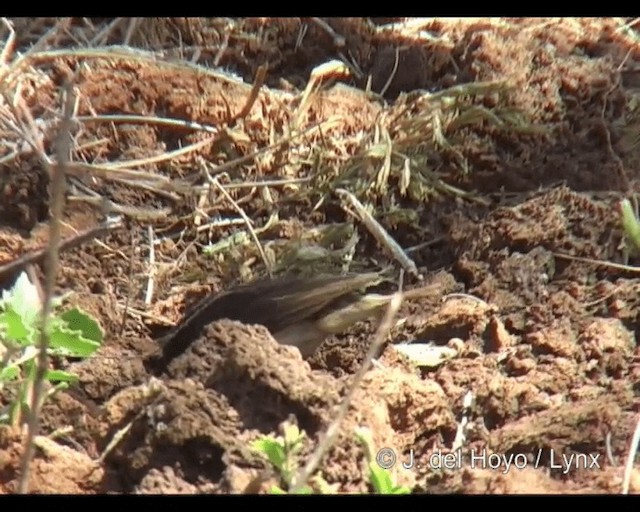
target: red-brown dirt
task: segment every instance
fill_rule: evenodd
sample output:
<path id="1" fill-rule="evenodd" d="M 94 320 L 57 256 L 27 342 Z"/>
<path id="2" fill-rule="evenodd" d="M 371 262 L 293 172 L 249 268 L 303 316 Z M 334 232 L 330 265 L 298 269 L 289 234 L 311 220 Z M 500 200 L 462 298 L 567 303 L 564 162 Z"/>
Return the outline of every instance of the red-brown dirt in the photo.
<path id="1" fill-rule="evenodd" d="M 94 316 L 105 331 L 104 346 L 89 360 L 62 363 L 80 377 L 76 390 L 59 393 L 45 403 L 29 487 L 33 493 L 266 493 L 277 477 L 250 446 L 260 435 L 277 435 L 286 420 L 295 421 L 306 434 L 300 462 L 311 455 L 360 367 L 378 325 L 365 322 L 329 340 L 307 361 L 295 348 L 280 346 L 263 326 L 216 320 L 159 378 L 149 375 L 143 361 L 155 348 L 154 340 L 198 298 L 265 274 L 265 263 L 236 207 L 249 216 L 266 258 L 280 274 L 313 265 L 295 256 L 323 253 L 312 270 L 341 269 L 349 252 L 352 270 L 374 270 L 398 264 L 342 206 L 334 188 L 346 188 L 373 207 L 374 216 L 414 260 L 426 281 L 442 281 L 442 296 L 404 302 L 377 361 L 355 393 L 345 419 L 318 472 L 337 492 L 371 492 L 364 451 L 353 432 L 358 425 L 371 428 L 376 449 L 391 448 L 398 456 L 393 478 L 417 493 L 620 493 L 632 436 L 639 417 L 640 357 L 637 341 L 640 276 L 626 248 L 618 208 L 619 200 L 632 197 L 640 178 L 639 114 L 640 41 L 632 23 L 624 19 L 300 19 L 13 19 L 16 52 L 24 52 L 57 23 L 62 24 L 18 66 L 12 54 L 0 68 L 2 147 L 0 151 L 0 266 L 47 245 L 49 220 L 49 176 L 27 139 L 39 139 L 44 153 L 56 160 L 55 141 L 62 109 L 61 84 L 69 78 L 77 95 L 62 230 L 64 239 L 103 222 L 106 213 L 123 216 L 123 226 L 87 243 L 62 251 L 55 290 Z M 0 494 L 16 491 L 24 439 L 23 429 L 0 426 Z M 455 356 L 432 367 L 417 367 L 393 350 L 396 343 L 415 340 L 455 348 Z M 312 70 L 330 60 L 345 58 L 360 72 L 323 81 L 304 99 Z M 220 181 L 237 207 L 202 175 L 204 167 Z M 440 467 L 438 454 L 458 455 L 453 468 Z M 640 491 L 640 475 L 634 468 L 629 491 Z M 0 287 L 11 286 L 15 275 L 0 275 Z M 406 287 L 418 286 L 413 276 L 405 275 Z M 262 87 L 251 91 L 265 69 Z M 413 457 L 411 470 L 398 464 Z"/>

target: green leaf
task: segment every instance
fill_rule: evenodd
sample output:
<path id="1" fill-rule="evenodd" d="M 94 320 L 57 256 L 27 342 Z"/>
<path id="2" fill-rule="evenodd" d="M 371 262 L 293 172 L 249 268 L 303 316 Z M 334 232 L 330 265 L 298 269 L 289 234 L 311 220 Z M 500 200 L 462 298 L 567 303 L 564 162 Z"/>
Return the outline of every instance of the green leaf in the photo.
<path id="1" fill-rule="evenodd" d="M 25 325 L 23 318 L 14 310 L 12 305 L 8 305 L 3 313 L 0 314 L 0 323 L 3 327 L 2 329 L 4 337 L 8 340 L 23 344 L 31 343 L 35 331 L 29 326 Z"/>
<path id="2" fill-rule="evenodd" d="M 77 308 L 73 308 L 63 313 L 60 318 L 66 322 L 69 329 L 71 330 L 80 332 L 85 339 L 100 343 L 103 341 L 103 332 L 97 321 L 84 312 Z"/>
<path id="3" fill-rule="evenodd" d="M 13 286 L 10 290 L 4 290 L 0 304 L 3 309 L 12 308 L 16 314 L 20 316 L 25 326 L 31 327 L 35 326 L 36 320 L 40 314 L 42 305 L 41 304 L 37 288 L 30 282 L 25 272 L 21 272 Z"/>
<path id="4" fill-rule="evenodd" d="M 305 433 L 300 431 L 297 425 L 287 423 L 284 427 L 284 444 L 285 450 L 292 454 L 296 454 L 302 450 Z"/>
<path id="5" fill-rule="evenodd" d="M 100 347 L 100 343 L 87 339 L 82 336 L 80 331 L 72 331 L 64 328 L 64 323 L 55 322 L 52 326 L 49 339 L 50 347 L 62 352 L 63 355 L 68 355 L 76 357 L 87 357 L 91 355 Z"/>
<path id="6" fill-rule="evenodd" d="M 397 486 L 392 489 L 392 490 L 390 494 L 399 495 L 411 494 L 411 489 L 405 486 Z"/>
<path id="7" fill-rule="evenodd" d="M 78 382 L 78 377 L 71 373 L 60 370 L 51 370 L 46 373 L 45 377 L 48 381 L 53 382 Z"/>
<path id="8" fill-rule="evenodd" d="M 318 490 L 320 494 L 336 494 L 339 488 L 339 484 L 335 483 L 330 485 L 321 475 L 315 475 L 311 480 L 315 486 Z"/>
<path id="9" fill-rule="evenodd" d="M 274 485 L 270 488 L 269 493 L 269 494 L 280 495 L 284 495 L 288 493 L 277 485 Z"/>
<path id="10" fill-rule="evenodd" d="M 64 313 L 59 317 L 52 318 L 50 324 L 50 347 L 59 351 L 65 355 L 70 355 L 76 357 L 87 357 L 91 355 L 99 348 L 103 338 L 103 333 L 98 323 L 90 317 L 78 309 L 74 308 Z"/>
<path id="11" fill-rule="evenodd" d="M 25 381 L 32 383 L 35 379 L 37 367 L 36 360 L 37 355 L 38 351 L 36 347 L 29 346 L 25 352 L 30 352 L 29 349 L 33 349 L 34 357 L 31 358 L 25 361 L 23 366 L 24 366 L 26 374 Z"/>
<path id="12" fill-rule="evenodd" d="M 296 491 L 295 494 L 299 494 L 304 495 L 313 494 L 313 489 L 309 486 L 303 486 L 303 487 Z"/>
<path id="13" fill-rule="evenodd" d="M 297 425 L 292 423 L 287 423 L 284 427 L 284 436 L 285 444 L 294 445 L 301 440 L 304 435 L 300 431 Z"/>
<path id="14" fill-rule="evenodd" d="M 20 374 L 20 370 L 18 366 L 14 365 L 8 365 L 0 370 L 0 381 L 12 380 L 17 378 Z"/>
<path id="15" fill-rule="evenodd" d="M 393 488 L 395 487 L 390 476 L 388 471 L 372 463 L 370 465 L 370 479 L 375 491 L 380 494 L 390 494 Z"/>
<path id="16" fill-rule="evenodd" d="M 251 446 L 255 450 L 266 456 L 270 463 L 280 470 L 284 465 L 286 458 L 284 448 L 278 440 L 270 437 L 264 437 L 254 441 Z"/>
<path id="17" fill-rule="evenodd" d="M 626 235 L 631 245 L 629 249 L 633 255 L 640 253 L 640 223 L 637 218 L 630 201 L 625 199 L 620 202 L 621 218 L 623 228 Z"/>

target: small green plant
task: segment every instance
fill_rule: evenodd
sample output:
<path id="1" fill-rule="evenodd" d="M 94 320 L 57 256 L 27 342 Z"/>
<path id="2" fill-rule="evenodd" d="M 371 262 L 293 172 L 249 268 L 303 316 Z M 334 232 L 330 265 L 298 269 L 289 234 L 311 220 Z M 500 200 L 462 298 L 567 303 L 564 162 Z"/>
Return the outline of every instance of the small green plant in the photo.
<path id="1" fill-rule="evenodd" d="M 629 199 L 623 199 L 619 205 L 622 225 L 628 243 L 627 250 L 630 256 L 637 256 L 640 252 L 640 224 L 634 207 Z"/>
<path id="2" fill-rule="evenodd" d="M 278 437 L 268 436 L 264 436 L 256 440 L 252 444 L 253 450 L 263 455 L 270 463 L 279 475 L 281 481 L 285 488 L 278 486 L 273 486 L 270 490 L 270 494 L 286 494 L 299 468 L 298 457 L 303 447 L 303 442 L 305 437 L 305 433 L 299 430 L 298 426 L 289 422 L 285 422 L 282 427 L 283 435 Z M 304 486 L 299 492 L 302 494 L 309 494 L 313 492 L 309 486 Z"/>
<path id="3" fill-rule="evenodd" d="M 254 441 L 251 445 L 252 449 L 267 459 L 276 471 L 280 479 L 282 486 L 273 485 L 270 489 L 270 494 L 287 494 L 300 467 L 299 455 L 302 450 L 305 434 L 296 425 L 286 421 L 282 426 L 283 435 L 277 437 L 269 436 L 263 436 Z M 361 428 L 356 430 L 356 437 L 365 449 L 369 480 L 376 494 L 410 494 L 411 490 L 405 486 L 400 486 L 395 483 L 390 472 L 376 463 L 371 432 L 366 428 Z M 336 486 L 328 484 L 322 477 L 316 476 L 311 480 L 315 487 L 303 486 L 297 493 L 304 494 L 310 494 L 314 492 L 314 487 L 321 494 L 330 494 L 336 492 Z"/>
<path id="4" fill-rule="evenodd" d="M 356 429 L 356 436 L 364 448 L 367 465 L 369 473 L 369 479 L 375 493 L 380 494 L 410 494 L 412 490 L 405 486 L 400 486 L 395 483 L 390 471 L 380 466 L 376 461 L 373 439 L 370 430 L 364 427 Z"/>
<path id="5" fill-rule="evenodd" d="M 21 273 L 11 289 L 3 291 L 0 301 L 0 391 L 12 384 L 18 385 L 16 398 L 5 408 L 0 409 L 0 422 L 18 424 L 28 410 L 36 372 L 41 326 L 41 315 L 42 307 L 36 288 L 28 279 L 25 273 Z M 98 323 L 76 307 L 57 314 L 53 312 L 49 320 L 46 334 L 49 340 L 48 354 L 53 358 L 62 357 L 71 357 L 82 358 L 90 356 L 99 348 L 103 338 L 103 333 Z M 61 370 L 49 369 L 44 378 L 53 385 L 44 398 L 48 398 L 58 391 L 77 381 L 77 375 Z M 60 308 L 62 298 L 54 298 L 53 307 L 54 312 Z"/>

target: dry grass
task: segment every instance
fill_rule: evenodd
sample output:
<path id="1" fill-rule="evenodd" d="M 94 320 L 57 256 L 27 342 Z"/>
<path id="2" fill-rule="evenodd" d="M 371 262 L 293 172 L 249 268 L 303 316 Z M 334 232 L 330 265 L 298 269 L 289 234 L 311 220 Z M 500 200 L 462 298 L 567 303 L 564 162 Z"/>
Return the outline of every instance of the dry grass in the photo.
<path id="1" fill-rule="evenodd" d="M 89 106 L 90 115 L 77 113 L 83 106 L 77 103 L 74 118 L 77 126 L 69 167 L 76 188 L 70 199 L 157 225 L 162 236 L 174 236 L 162 222 L 170 213 L 181 215 L 181 234 L 197 238 L 202 219 L 223 211 L 202 170 L 213 153 L 222 158 L 209 171 L 239 207 L 261 196 L 265 203 L 275 205 L 285 194 L 302 209 L 340 200 L 332 192 L 338 188 L 346 189 L 374 211 L 374 216 L 388 227 L 421 231 L 413 211 L 402 206 L 405 202 L 422 204 L 435 196 L 450 196 L 486 204 L 486 199 L 464 188 L 465 179 L 472 172 L 461 141 L 476 129 L 493 136 L 501 131 L 518 132 L 525 136 L 545 136 L 545 127 L 530 122 L 525 113 L 511 106 L 509 82 L 478 82 L 455 86 L 436 93 L 422 92 L 403 96 L 392 107 L 374 108 L 360 120 L 349 120 L 348 110 L 326 118 L 322 109 L 336 91 L 327 88 L 336 72 L 312 72 L 306 88 L 298 93 L 277 92 L 260 86 L 265 76 L 258 71 L 254 86 L 242 84 L 229 75 L 190 63 L 188 56 L 199 43 L 220 60 L 229 49 L 229 41 L 243 32 L 246 24 L 256 24 L 255 41 L 243 41 L 249 47 L 265 43 L 268 33 L 286 29 L 254 20 L 214 20 L 209 27 L 202 19 L 114 19 L 97 22 L 86 19 L 41 19 L 32 24 L 19 20 L 20 40 L 10 34 L 6 39 L 0 78 L 3 101 L 0 107 L 0 126 L 5 142 L 0 161 L 6 166 L 28 158 L 34 148 L 24 141 L 52 141 L 60 114 L 44 109 L 33 124 L 25 114 L 37 96 L 38 83 L 51 86 L 50 68 L 58 66 L 65 69 L 84 67 L 83 80 L 91 80 L 93 65 L 106 61 L 117 67 L 136 66 L 178 70 L 182 74 L 234 86 L 241 106 L 216 124 L 150 114 L 99 112 Z M 110 161 L 91 149 L 105 144 L 99 125 L 114 126 L 118 124 L 147 126 L 157 133 L 166 128 L 204 135 L 172 151 L 160 150 L 137 158 Z M 215 249 L 223 272 L 231 260 L 260 261 L 283 270 L 285 254 L 293 267 L 292 253 L 313 254 L 344 252 L 347 246 L 319 247 L 299 238 L 273 240 L 273 233 L 286 228 L 285 220 L 271 218 L 269 228 L 254 224 L 252 229 L 272 237 L 259 244 L 235 246 L 233 254 L 224 255 L 221 244 Z M 427 28 L 441 23 L 466 26 L 475 20 L 424 18 L 374 28 L 372 33 L 387 34 L 394 31 L 406 38 L 422 39 Z M 165 208 L 125 204 L 107 198 L 97 190 L 96 184 L 130 187 L 155 195 Z M 356 103 L 368 103 L 363 94 L 352 90 Z M 181 34 L 194 40 L 196 45 L 179 44 Z M 174 48 L 181 59 L 167 59 L 168 48 Z M 487 24 L 518 23 L 501 19 L 486 19 Z M 330 36 L 338 41 L 342 35 L 333 32 Z M 244 217 L 253 217 L 253 212 L 243 210 Z M 282 179 L 274 186 L 273 173 Z M 100 46 L 106 43 L 132 46 Z M 255 183 L 248 190 L 245 181 Z M 195 208 L 193 196 L 200 198 Z"/>

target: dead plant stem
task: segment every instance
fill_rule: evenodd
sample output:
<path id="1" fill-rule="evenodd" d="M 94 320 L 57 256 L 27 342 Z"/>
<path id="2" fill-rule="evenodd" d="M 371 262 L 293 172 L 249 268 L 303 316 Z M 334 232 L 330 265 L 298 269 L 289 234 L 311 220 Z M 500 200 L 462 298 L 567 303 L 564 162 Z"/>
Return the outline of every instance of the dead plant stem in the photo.
<path id="1" fill-rule="evenodd" d="M 73 86 L 67 82 L 63 89 L 66 96 L 63 113 L 63 117 L 56 143 L 58 165 L 51 175 L 51 214 L 49 243 L 46 258 L 44 296 L 42 310 L 42 321 L 40 333 L 39 350 L 31 400 L 25 447 L 21 461 L 21 468 L 18 486 L 18 493 L 23 494 L 28 493 L 29 487 L 30 466 L 35 450 L 35 445 L 34 441 L 38 433 L 41 407 L 45 376 L 48 369 L 48 326 L 59 261 L 59 248 L 61 236 L 61 221 L 64 203 L 65 181 L 65 171 L 70 152 L 71 128 L 74 101 Z"/>
<path id="2" fill-rule="evenodd" d="M 341 424 L 348 411 L 351 402 L 355 393 L 372 365 L 372 363 L 392 326 L 393 321 L 401 305 L 403 296 L 401 291 L 395 293 L 390 301 L 385 314 L 378 328 L 373 341 L 358 372 L 356 373 L 350 386 L 339 407 L 335 417 L 319 440 L 318 444 L 307 463 L 298 473 L 289 492 L 294 494 L 305 486 L 309 479 L 318 468 L 324 456 L 333 445 Z"/>

